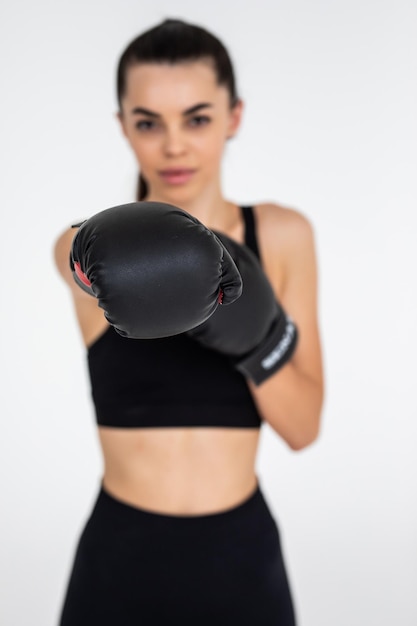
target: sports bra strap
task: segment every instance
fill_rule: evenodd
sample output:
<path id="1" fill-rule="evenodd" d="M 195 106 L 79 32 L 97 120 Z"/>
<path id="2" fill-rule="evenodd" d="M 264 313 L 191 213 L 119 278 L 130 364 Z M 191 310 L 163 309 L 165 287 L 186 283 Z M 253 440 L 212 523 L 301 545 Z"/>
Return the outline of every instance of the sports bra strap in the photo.
<path id="1" fill-rule="evenodd" d="M 252 206 L 242 206 L 241 209 L 244 222 L 245 230 L 245 243 L 255 254 L 261 261 L 260 254 L 256 232 L 256 225 L 254 212 Z"/>

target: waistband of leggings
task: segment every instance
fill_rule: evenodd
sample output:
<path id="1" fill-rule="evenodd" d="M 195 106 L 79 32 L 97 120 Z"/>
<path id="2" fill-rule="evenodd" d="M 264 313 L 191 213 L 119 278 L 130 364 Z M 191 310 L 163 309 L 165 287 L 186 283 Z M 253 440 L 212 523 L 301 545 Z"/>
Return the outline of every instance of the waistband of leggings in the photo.
<path id="1" fill-rule="evenodd" d="M 170 514 L 151 511 L 125 502 L 112 495 L 101 485 L 93 514 L 99 514 L 101 518 L 105 517 L 105 525 L 116 527 L 139 526 L 143 529 L 149 529 L 161 532 L 202 532 L 206 529 L 220 531 L 224 528 L 229 532 L 235 527 L 237 531 L 244 525 L 255 525 L 261 530 L 267 530 L 276 525 L 263 495 L 258 478 L 257 483 L 253 492 L 242 502 L 230 508 L 216 512 L 204 514 Z"/>

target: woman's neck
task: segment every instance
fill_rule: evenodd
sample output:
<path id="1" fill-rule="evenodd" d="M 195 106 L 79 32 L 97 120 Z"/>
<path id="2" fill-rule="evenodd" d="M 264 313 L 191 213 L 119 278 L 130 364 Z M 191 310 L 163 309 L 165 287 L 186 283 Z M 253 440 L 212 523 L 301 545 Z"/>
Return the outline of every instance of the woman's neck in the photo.
<path id="1" fill-rule="evenodd" d="M 213 185 L 199 191 L 198 196 L 188 197 L 174 194 L 170 195 L 160 194 L 152 194 L 152 190 L 145 200 L 153 201 L 165 202 L 181 208 L 195 217 L 209 228 L 227 233 L 234 228 L 237 217 L 237 206 L 224 198 L 219 185 Z"/>

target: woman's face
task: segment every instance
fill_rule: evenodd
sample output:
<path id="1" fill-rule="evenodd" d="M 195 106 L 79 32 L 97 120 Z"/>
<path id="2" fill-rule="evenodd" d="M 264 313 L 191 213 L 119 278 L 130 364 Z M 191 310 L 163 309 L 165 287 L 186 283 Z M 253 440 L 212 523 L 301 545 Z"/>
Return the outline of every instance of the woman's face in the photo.
<path id="1" fill-rule="evenodd" d="M 151 63 L 135 65 L 128 69 L 126 79 L 126 89 L 119 116 L 123 131 L 135 155 L 141 171 L 149 186 L 149 197 L 174 202 L 191 201 L 207 187 L 219 184 L 221 160 L 226 140 L 235 134 L 239 125 L 242 106 L 240 102 L 231 109 L 229 92 L 226 87 L 217 85 L 215 73 L 209 63 L 199 61 L 172 65 Z"/>

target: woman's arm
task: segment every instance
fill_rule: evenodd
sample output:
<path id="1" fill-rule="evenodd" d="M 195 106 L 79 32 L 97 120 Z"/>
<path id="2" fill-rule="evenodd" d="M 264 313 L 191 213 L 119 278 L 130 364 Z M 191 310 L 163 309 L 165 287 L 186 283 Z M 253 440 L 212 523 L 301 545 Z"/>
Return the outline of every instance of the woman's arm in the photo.
<path id="1" fill-rule="evenodd" d="M 67 284 L 75 298 L 82 298 L 92 302 L 92 297 L 84 291 L 75 283 L 69 261 L 72 242 L 77 232 L 77 228 L 69 228 L 62 232 L 54 244 L 54 258 L 56 266 L 61 276 Z"/>
<path id="2" fill-rule="evenodd" d="M 298 212 L 271 205 L 264 205 L 257 208 L 259 238 L 266 272 L 279 301 L 298 327 L 298 344 L 292 359 L 277 372 L 258 387 L 249 382 L 252 394 L 262 416 L 293 450 L 300 450 L 313 442 L 318 435 L 324 390 L 322 359 L 317 314 L 317 290 L 318 286 L 317 267 L 313 229 L 309 221 Z"/>
<path id="3" fill-rule="evenodd" d="M 97 299 L 79 287 L 75 281 L 71 270 L 69 260 L 71 247 L 74 236 L 77 232 L 77 228 L 69 228 L 62 233 L 57 239 L 54 245 L 54 257 L 56 266 L 61 276 L 69 288 L 71 293 L 76 315 L 85 344 L 89 344 L 94 338 L 100 334 L 107 325 L 103 312 L 98 306 Z"/>

